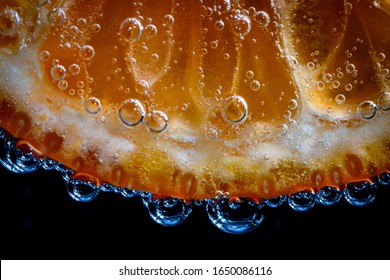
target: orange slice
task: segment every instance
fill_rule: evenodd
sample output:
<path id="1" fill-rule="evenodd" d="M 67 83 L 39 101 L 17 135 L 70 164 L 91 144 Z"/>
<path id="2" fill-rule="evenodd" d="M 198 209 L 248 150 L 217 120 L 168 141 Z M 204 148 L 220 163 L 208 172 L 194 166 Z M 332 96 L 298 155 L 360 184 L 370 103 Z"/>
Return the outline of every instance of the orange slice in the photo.
<path id="1" fill-rule="evenodd" d="M 292 0 L 252 1 L 204 0 L 176 1 L 42 0 L 0 0 L 0 126 L 45 156 L 57 160 L 80 174 L 87 174 L 100 180 L 121 187 L 188 199 L 210 198 L 219 192 L 228 192 L 231 196 L 264 198 L 293 193 L 310 188 L 316 190 L 324 186 L 337 186 L 375 176 L 390 168 L 390 73 L 390 1 L 319 1 Z"/>

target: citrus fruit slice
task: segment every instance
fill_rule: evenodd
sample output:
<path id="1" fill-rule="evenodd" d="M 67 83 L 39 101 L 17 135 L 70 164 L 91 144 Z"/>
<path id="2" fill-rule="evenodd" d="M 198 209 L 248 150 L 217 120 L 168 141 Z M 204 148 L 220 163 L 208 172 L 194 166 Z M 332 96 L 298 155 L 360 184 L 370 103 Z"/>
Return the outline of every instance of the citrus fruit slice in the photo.
<path id="1" fill-rule="evenodd" d="M 40 156 L 52 158 L 77 172 L 120 187 L 187 199 L 200 199 L 213 197 L 220 192 L 239 197 L 267 198 L 327 186 L 340 186 L 375 176 L 390 168 L 390 73 L 390 1 L 306 1 L 302 0 L 246 1 L 213 0 L 199 1 L 144 1 L 0 0 L 0 126 Z"/>

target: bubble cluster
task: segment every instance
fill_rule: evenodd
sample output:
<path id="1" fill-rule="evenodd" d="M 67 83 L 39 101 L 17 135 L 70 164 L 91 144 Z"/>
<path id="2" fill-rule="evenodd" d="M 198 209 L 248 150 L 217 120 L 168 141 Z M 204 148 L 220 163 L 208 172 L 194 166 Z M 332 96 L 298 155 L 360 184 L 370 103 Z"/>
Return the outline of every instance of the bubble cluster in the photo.
<path id="1" fill-rule="evenodd" d="M 53 8 L 48 14 L 48 19 L 49 23 L 53 26 L 60 26 L 65 22 L 66 18 L 66 14 L 64 10 L 60 8 Z"/>
<path id="2" fill-rule="evenodd" d="M 270 17 L 268 13 L 264 11 L 260 11 L 253 15 L 253 20 L 256 26 L 257 26 L 260 28 L 265 28 L 269 25 L 270 21 Z"/>

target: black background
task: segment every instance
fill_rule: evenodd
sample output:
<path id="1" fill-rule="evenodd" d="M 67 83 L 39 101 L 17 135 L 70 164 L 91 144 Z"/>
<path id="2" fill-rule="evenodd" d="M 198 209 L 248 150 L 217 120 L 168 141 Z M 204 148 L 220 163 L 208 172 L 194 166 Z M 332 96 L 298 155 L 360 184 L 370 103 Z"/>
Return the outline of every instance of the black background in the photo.
<path id="1" fill-rule="evenodd" d="M 211 224 L 203 207 L 196 207 L 184 223 L 174 227 L 164 227 L 153 222 L 139 198 L 127 198 L 115 193 L 101 193 L 94 201 L 87 203 L 76 202 L 67 194 L 66 185 L 58 172 L 41 170 L 28 174 L 13 174 L 0 165 L 1 191 L 1 259 L 8 259 L 389 259 L 390 251 L 390 232 L 388 228 L 390 219 L 390 187 L 380 187 L 374 203 L 363 207 L 350 206 L 343 198 L 338 205 L 330 207 L 316 205 L 313 209 L 303 213 L 295 212 L 284 205 L 276 209 L 265 209 L 265 220 L 255 231 L 241 235 L 233 235 L 224 233 Z"/>

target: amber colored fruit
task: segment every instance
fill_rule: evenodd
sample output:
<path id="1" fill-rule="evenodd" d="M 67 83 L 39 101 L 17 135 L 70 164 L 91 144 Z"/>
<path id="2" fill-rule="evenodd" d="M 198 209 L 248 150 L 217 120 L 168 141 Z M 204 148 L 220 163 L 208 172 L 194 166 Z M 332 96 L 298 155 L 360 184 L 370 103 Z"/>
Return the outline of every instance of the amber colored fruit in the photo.
<path id="1" fill-rule="evenodd" d="M 43 155 L 59 161 L 80 174 L 86 174 L 117 186 L 188 199 L 212 198 L 218 191 L 227 192 L 232 196 L 264 198 L 293 193 L 309 188 L 316 190 L 324 186 L 342 186 L 349 182 L 372 177 L 390 168 L 390 51 L 390 1 L 295 0 L 251 1 L 208 0 L 168 1 L 59 0 L 45 1 L 0 0 L 0 126 Z"/>

